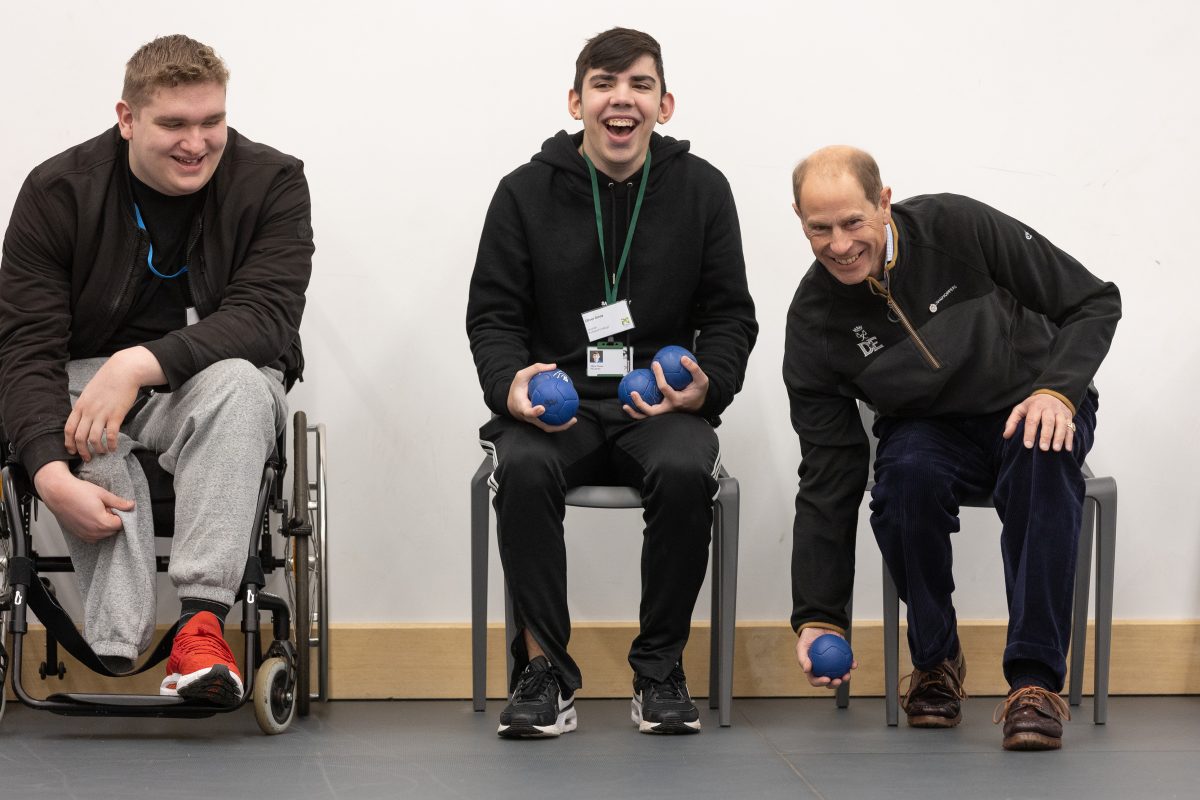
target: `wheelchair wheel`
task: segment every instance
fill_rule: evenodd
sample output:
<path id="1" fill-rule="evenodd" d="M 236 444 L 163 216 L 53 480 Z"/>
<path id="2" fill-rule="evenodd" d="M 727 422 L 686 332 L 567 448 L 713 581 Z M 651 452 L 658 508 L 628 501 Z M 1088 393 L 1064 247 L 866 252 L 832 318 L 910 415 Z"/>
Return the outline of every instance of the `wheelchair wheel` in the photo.
<path id="1" fill-rule="evenodd" d="M 273 657 L 264 661 L 256 671 L 253 701 L 256 719 L 263 732 L 268 735 L 280 734 L 287 730 L 295 716 L 297 693 L 290 680 L 288 665 L 283 658 Z"/>

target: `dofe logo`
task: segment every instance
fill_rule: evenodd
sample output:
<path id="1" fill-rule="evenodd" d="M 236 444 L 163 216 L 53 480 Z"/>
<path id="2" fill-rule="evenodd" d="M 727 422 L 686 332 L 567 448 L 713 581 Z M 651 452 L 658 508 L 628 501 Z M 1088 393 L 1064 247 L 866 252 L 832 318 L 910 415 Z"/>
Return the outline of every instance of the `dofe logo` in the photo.
<path id="1" fill-rule="evenodd" d="M 864 358 L 879 350 L 883 349 L 883 345 L 879 342 L 877 338 L 868 334 L 862 325 L 855 327 L 852 331 L 859 340 L 858 346 Z"/>

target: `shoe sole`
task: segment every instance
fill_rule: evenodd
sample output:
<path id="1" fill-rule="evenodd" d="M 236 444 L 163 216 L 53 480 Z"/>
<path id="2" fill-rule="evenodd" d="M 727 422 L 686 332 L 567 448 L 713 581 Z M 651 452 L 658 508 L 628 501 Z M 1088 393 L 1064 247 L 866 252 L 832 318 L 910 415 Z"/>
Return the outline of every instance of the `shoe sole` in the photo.
<path id="1" fill-rule="evenodd" d="M 1061 738 L 1030 732 L 1022 732 L 1010 735 L 1003 740 L 1003 749 L 1013 751 L 1034 751 L 1057 750 L 1061 748 Z"/>
<path id="2" fill-rule="evenodd" d="M 243 695 L 243 687 L 240 679 L 225 666 L 218 664 L 207 669 L 177 678 L 175 694 L 185 699 L 202 702 L 223 707 L 230 707 L 239 704 Z"/>
<path id="3" fill-rule="evenodd" d="M 926 715 L 910 716 L 907 718 L 909 727 L 922 728 L 949 728 L 956 727 L 961 721 L 962 717 L 961 712 L 956 716 L 951 718 L 935 715 Z"/>
<path id="4" fill-rule="evenodd" d="M 565 733 L 571 732 L 577 729 L 577 712 L 572 705 L 560 713 L 553 725 L 543 726 L 528 724 L 498 725 L 497 734 L 504 738 L 553 738 Z"/>
<path id="5" fill-rule="evenodd" d="M 641 733 L 667 735 L 683 735 L 699 733 L 701 729 L 701 723 L 698 719 L 694 721 L 688 721 L 676 720 L 660 722 L 654 722 L 645 720 L 642 715 L 642 708 L 639 700 L 633 699 L 631 707 L 631 718 Z"/>

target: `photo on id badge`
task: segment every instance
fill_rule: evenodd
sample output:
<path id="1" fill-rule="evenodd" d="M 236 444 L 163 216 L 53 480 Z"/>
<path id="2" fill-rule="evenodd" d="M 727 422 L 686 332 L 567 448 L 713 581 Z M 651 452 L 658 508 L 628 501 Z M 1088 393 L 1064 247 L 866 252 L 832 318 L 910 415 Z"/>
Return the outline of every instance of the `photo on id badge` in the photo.
<path id="1" fill-rule="evenodd" d="M 586 373 L 588 377 L 607 377 L 620 378 L 628 374 L 633 349 L 618 343 L 600 343 L 594 345 L 590 345 L 587 349 Z"/>

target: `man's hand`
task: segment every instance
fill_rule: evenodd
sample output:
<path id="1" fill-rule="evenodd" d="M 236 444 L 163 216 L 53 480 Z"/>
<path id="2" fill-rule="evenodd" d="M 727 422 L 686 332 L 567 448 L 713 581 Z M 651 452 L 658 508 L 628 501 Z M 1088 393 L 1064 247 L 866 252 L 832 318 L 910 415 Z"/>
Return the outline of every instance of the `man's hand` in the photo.
<path id="1" fill-rule="evenodd" d="M 122 523 L 112 510 L 130 511 L 136 506 L 132 500 L 125 499 L 72 475 L 65 461 L 52 461 L 40 468 L 34 478 L 34 484 L 40 498 L 58 521 L 63 530 L 86 542 L 94 543 L 114 535 L 121 531 Z"/>
<path id="2" fill-rule="evenodd" d="M 1024 446 L 1029 449 L 1033 448 L 1036 441 L 1042 451 L 1072 450 L 1075 427 L 1069 407 L 1056 397 L 1045 393 L 1032 395 L 1014 408 L 1007 421 L 1003 433 L 1003 438 L 1008 439 L 1014 435 L 1019 424 L 1024 420 L 1023 439 Z"/>
<path id="3" fill-rule="evenodd" d="M 156 358 L 144 347 L 139 346 L 120 351 L 113 355 L 87 384 L 73 408 L 64 429 L 64 445 L 68 452 L 88 462 L 94 454 L 115 451 L 119 430 L 141 387 L 166 383 L 166 378 Z"/>
<path id="4" fill-rule="evenodd" d="M 573 426 L 577 421 L 576 417 L 561 425 L 555 426 L 547 425 L 538 418 L 547 410 L 542 405 L 532 406 L 528 396 L 528 384 L 533 377 L 544 371 L 556 369 L 556 364 L 535 363 L 517 372 L 510 386 L 507 398 L 507 409 L 514 418 L 525 421 L 547 432 L 553 433 L 563 431 Z"/>
<path id="5" fill-rule="evenodd" d="M 797 660 L 811 686 L 820 687 L 836 688 L 851 677 L 849 672 L 840 678 L 816 677 L 812 674 L 812 664 L 808 654 L 812 644 L 816 639 L 825 634 L 832 634 L 844 639 L 844 636 L 836 631 L 817 627 L 808 627 L 800 631 L 796 648 Z M 857 669 L 858 663 L 856 659 L 851 663 L 851 670 Z"/>
<path id="6" fill-rule="evenodd" d="M 655 376 L 657 384 L 663 396 L 663 401 L 656 405 L 648 405 L 636 391 L 631 393 L 637 408 L 623 404 L 623 410 L 634 419 L 639 419 L 677 411 L 696 412 L 702 407 L 707 395 L 709 380 L 696 362 L 685 356 L 679 361 L 692 375 L 693 381 L 680 391 L 673 390 L 666 381 L 660 365 L 656 362 L 652 362 L 651 368 Z"/>

